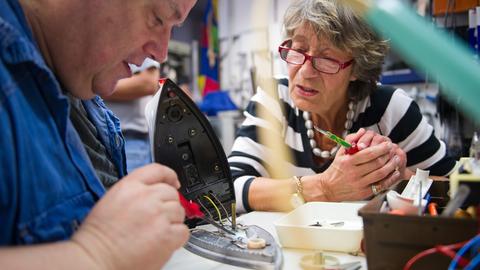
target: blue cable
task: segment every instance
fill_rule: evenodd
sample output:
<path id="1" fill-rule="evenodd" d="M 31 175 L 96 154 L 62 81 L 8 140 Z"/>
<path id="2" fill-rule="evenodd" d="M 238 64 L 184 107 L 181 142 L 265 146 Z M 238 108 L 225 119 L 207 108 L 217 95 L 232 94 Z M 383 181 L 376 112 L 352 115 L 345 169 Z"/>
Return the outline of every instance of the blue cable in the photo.
<path id="1" fill-rule="evenodd" d="M 458 261 L 470 247 L 478 242 L 479 244 L 480 242 L 480 234 L 473 238 L 468 242 L 459 250 L 454 258 L 451 262 L 448 268 L 448 270 L 455 270 L 457 266 L 458 262 Z"/>
<path id="2" fill-rule="evenodd" d="M 426 201 L 424 209 L 424 213 L 426 211 L 428 211 L 428 206 L 431 200 L 431 196 L 430 193 L 427 192 L 424 198 Z"/>
<path id="3" fill-rule="evenodd" d="M 471 270 L 476 269 L 476 267 L 480 265 L 480 255 L 476 255 L 471 261 L 464 269 L 465 270 Z"/>

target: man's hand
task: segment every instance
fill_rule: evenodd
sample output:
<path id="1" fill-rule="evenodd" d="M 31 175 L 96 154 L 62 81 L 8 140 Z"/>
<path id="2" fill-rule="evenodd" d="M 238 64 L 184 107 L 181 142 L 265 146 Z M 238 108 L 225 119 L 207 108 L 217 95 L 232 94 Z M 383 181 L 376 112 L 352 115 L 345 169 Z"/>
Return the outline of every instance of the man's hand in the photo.
<path id="1" fill-rule="evenodd" d="M 134 171 L 110 189 L 92 210 L 76 234 L 72 237 L 72 241 L 82 247 L 102 269 L 160 269 L 166 262 L 175 250 L 179 248 L 188 240 L 189 234 L 188 228 L 183 224 L 185 214 L 184 210 L 180 204 L 177 190 L 180 186 L 175 172 L 164 166 L 157 164 L 152 164 Z"/>

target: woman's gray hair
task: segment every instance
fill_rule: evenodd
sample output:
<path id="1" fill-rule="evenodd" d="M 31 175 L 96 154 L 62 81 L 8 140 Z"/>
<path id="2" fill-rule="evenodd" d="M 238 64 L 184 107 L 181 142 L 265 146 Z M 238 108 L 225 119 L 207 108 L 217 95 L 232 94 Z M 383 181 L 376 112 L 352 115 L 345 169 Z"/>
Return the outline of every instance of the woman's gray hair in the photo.
<path id="1" fill-rule="evenodd" d="M 357 100 L 365 97 L 372 93 L 376 88 L 376 84 L 379 78 L 384 60 L 385 55 L 388 50 L 388 42 L 378 37 L 362 18 L 349 7 L 342 4 L 335 0 L 295 0 L 288 8 L 284 17 L 284 25 L 287 37 L 293 37 L 294 31 L 305 23 L 309 24 L 314 30 L 318 38 L 326 38 L 330 40 L 334 46 L 352 55 L 354 59 L 353 75 L 357 77 L 357 81 L 349 83 L 349 93 L 351 97 Z"/>

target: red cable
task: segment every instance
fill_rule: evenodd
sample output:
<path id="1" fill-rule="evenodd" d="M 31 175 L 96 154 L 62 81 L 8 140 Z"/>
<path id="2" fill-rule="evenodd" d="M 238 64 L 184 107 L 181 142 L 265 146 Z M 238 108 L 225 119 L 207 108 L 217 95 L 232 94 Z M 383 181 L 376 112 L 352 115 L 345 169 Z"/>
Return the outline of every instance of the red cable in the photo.
<path id="1" fill-rule="evenodd" d="M 465 241 L 459 243 L 448 245 L 438 245 L 433 248 L 428 249 L 421 252 L 417 254 L 408 261 L 405 265 L 403 269 L 404 270 L 410 270 L 414 263 L 415 263 L 422 258 L 432 254 L 437 253 L 437 252 L 447 256 L 453 259 L 457 253 L 452 250 L 459 249 L 469 241 Z M 461 267 L 464 267 L 468 265 L 470 261 L 462 257 L 460 257 L 458 263 Z"/>
<path id="2" fill-rule="evenodd" d="M 410 270 L 414 263 L 421 259 L 422 258 L 428 255 L 433 254 L 437 252 L 436 248 L 431 248 L 426 250 L 425 250 L 417 254 L 408 261 L 405 265 L 403 269 L 406 270 Z"/>

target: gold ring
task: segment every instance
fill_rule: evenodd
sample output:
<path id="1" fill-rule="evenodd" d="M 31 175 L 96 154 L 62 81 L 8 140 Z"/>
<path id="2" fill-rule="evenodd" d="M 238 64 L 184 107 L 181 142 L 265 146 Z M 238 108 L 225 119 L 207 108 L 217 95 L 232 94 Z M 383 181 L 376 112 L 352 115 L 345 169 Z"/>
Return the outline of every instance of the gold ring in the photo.
<path id="1" fill-rule="evenodd" d="M 371 189 L 374 196 L 378 195 L 380 192 L 380 191 L 377 187 L 377 186 L 373 184 L 372 186 L 371 184 Z"/>

